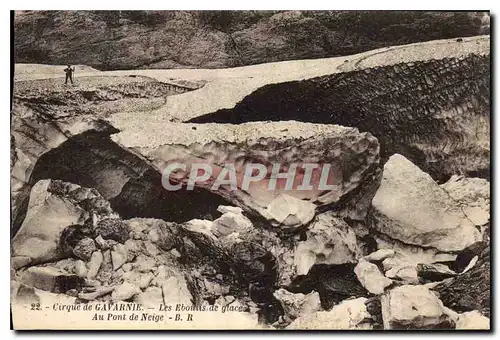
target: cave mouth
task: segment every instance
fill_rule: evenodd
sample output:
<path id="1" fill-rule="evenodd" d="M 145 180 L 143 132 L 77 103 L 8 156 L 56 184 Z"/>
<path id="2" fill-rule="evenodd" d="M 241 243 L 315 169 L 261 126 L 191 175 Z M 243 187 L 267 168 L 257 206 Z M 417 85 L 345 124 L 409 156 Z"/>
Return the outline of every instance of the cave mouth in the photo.
<path id="1" fill-rule="evenodd" d="M 100 192 L 103 197 L 109 201 L 112 208 L 124 219 L 138 217 L 162 219 L 166 221 L 181 223 L 194 219 L 208 219 L 213 220 L 221 215 L 217 210 L 218 205 L 232 205 L 229 201 L 205 189 L 196 187 L 192 190 L 167 191 L 162 187 L 161 174 L 144 160 L 122 148 L 111 140 L 109 136 L 95 131 L 89 131 L 65 141 L 58 147 L 46 153 L 39 158 L 32 172 L 29 183 L 30 189 L 37 181 L 45 179 L 56 179 L 90 188 L 94 188 Z"/>

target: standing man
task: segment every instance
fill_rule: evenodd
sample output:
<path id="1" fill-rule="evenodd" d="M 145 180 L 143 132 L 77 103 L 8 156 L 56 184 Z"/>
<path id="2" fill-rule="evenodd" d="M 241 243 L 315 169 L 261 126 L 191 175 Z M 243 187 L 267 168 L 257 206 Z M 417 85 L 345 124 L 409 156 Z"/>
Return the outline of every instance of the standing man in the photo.
<path id="1" fill-rule="evenodd" d="M 75 70 L 74 66 L 72 69 L 71 65 L 67 65 L 69 66 L 63 71 L 66 73 L 65 84 L 67 84 L 68 80 L 68 78 L 71 82 L 72 85 L 73 83 L 73 74 Z"/>

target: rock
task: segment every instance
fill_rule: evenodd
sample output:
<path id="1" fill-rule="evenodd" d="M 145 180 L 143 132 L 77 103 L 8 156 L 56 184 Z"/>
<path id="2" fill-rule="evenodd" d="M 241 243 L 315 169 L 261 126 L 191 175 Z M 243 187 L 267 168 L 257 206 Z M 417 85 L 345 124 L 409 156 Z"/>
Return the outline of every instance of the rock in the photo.
<path id="1" fill-rule="evenodd" d="M 490 215 L 489 210 L 486 210 L 480 207 L 474 206 L 476 207 L 467 207 L 463 208 L 463 211 L 469 220 L 477 226 L 481 226 L 486 224 L 488 223 L 490 219 Z"/>
<path id="2" fill-rule="evenodd" d="M 223 214 L 228 213 L 241 214 L 239 215 L 243 214 L 243 209 L 239 207 L 229 206 L 220 205 L 219 207 L 218 205 L 217 211 L 218 211 Z"/>
<path id="3" fill-rule="evenodd" d="M 390 249 L 394 250 L 394 257 L 383 260 L 384 261 L 404 263 L 406 265 L 415 266 L 420 263 L 430 264 L 438 262 L 451 262 L 456 260 L 456 254 L 436 250 L 435 248 L 425 248 L 418 246 L 406 244 L 400 241 L 390 239 L 386 236 L 379 234 L 374 237 L 375 240 L 379 249 Z"/>
<path id="4" fill-rule="evenodd" d="M 73 254 L 79 258 L 85 261 L 88 261 L 91 257 L 91 256 L 97 249 L 95 245 L 95 243 L 93 239 L 86 237 L 79 241 L 73 250 Z"/>
<path id="5" fill-rule="evenodd" d="M 158 287 L 148 287 L 145 291 L 135 296 L 134 302 L 138 303 L 144 306 L 144 308 L 152 308 L 156 309 L 157 308 L 164 303 L 162 293 L 162 289 Z"/>
<path id="6" fill-rule="evenodd" d="M 485 251 L 480 255 L 476 265 L 466 272 L 457 276 L 452 280 L 447 280 L 436 286 L 433 290 L 437 292 L 444 305 L 457 312 L 464 312 L 477 310 L 487 317 L 490 317 L 490 291 L 491 287 L 490 274 L 490 259 L 489 252 Z"/>
<path id="7" fill-rule="evenodd" d="M 153 278 L 153 274 L 151 273 L 141 274 L 138 284 L 141 289 L 146 289 L 149 285 Z"/>
<path id="8" fill-rule="evenodd" d="M 118 244 L 114 246 L 112 251 L 111 252 L 111 256 L 113 268 L 115 271 L 122 267 L 122 265 L 126 263 L 128 257 L 127 250 L 125 246 L 121 244 Z"/>
<path id="9" fill-rule="evenodd" d="M 354 269 L 354 271 L 360 282 L 370 293 L 375 294 L 382 294 L 386 288 L 392 284 L 392 280 L 389 279 L 383 275 L 375 264 L 370 263 L 363 259 L 360 260 Z"/>
<path id="10" fill-rule="evenodd" d="M 288 228 L 298 227 L 306 224 L 314 218 L 316 206 L 312 203 L 301 200 L 286 194 L 280 194 L 272 200 L 267 209 L 270 216 L 281 225 Z"/>
<path id="11" fill-rule="evenodd" d="M 126 263 L 124 264 L 123 264 L 121 268 L 126 272 L 130 272 L 128 271 L 132 270 L 132 264 L 130 263 Z"/>
<path id="12" fill-rule="evenodd" d="M 149 241 L 145 241 L 144 243 L 145 249 L 148 255 L 153 257 L 157 255 L 160 251 L 159 250 L 154 244 Z"/>
<path id="13" fill-rule="evenodd" d="M 155 136 L 140 135 L 131 131 L 130 120 L 122 120 L 117 116 L 112 125 L 122 130 L 111 138 L 125 149 L 132 148 L 151 161 L 158 168 L 165 169 L 168 165 L 183 163 L 187 170 L 164 174 L 172 182 L 188 181 L 193 165 L 203 162 L 212 169 L 212 178 L 205 181 L 196 181 L 195 187 L 219 196 L 253 215 L 257 214 L 269 221 L 275 227 L 282 226 L 293 229 L 312 220 L 317 207 L 335 205 L 334 210 L 345 215 L 360 218 L 368 208 L 359 203 L 363 198 L 370 200 L 376 189 L 380 175 L 378 141 L 369 134 L 361 133 L 357 130 L 336 125 L 281 122 L 256 122 L 234 125 L 228 124 L 208 125 L 165 122 L 165 128 Z M 302 169 L 296 170 L 291 190 L 285 187 L 283 179 L 276 182 L 276 189 L 268 190 L 269 185 L 273 186 L 273 178 L 266 177 L 248 182 L 248 188 L 242 188 L 247 167 L 255 165 L 252 159 L 259 159 L 259 164 L 263 166 L 260 172 L 272 172 L 272 167 L 265 168 L 264 164 L 278 164 L 284 167 L 296 163 L 297 159 L 318 165 L 311 180 L 311 190 L 298 190 L 303 178 Z M 234 168 L 237 182 L 241 184 L 234 190 L 225 185 L 214 187 L 216 174 L 220 174 L 224 165 Z M 323 168 L 330 171 L 323 177 L 327 182 L 328 187 L 321 185 L 320 176 Z M 144 118 L 141 125 L 149 131 L 153 121 Z M 168 144 L 145 146 L 156 140 L 167 140 Z M 177 131 L 166 139 L 162 134 L 167 131 Z M 240 161 L 241 151 L 248 155 L 245 161 Z M 363 190 L 356 191 L 356 195 L 347 196 L 361 185 Z M 326 158 L 322 150 L 331 149 Z"/>
<path id="14" fill-rule="evenodd" d="M 203 285 L 204 290 L 209 297 L 211 298 L 229 294 L 230 288 L 230 286 L 221 284 L 217 282 L 205 278 L 204 277 L 202 287 Z"/>
<path id="15" fill-rule="evenodd" d="M 78 298 L 83 300 L 90 301 L 95 300 L 100 297 L 104 296 L 113 292 L 114 288 L 115 287 L 98 287 L 94 292 L 86 293 L 80 293 L 78 294 Z"/>
<path id="16" fill-rule="evenodd" d="M 20 282 L 32 287 L 50 292 L 59 293 L 64 293 L 69 290 L 74 289 L 80 291 L 84 283 L 84 280 L 78 276 L 65 273 L 53 267 L 40 267 L 32 266 L 19 275 Z"/>
<path id="17" fill-rule="evenodd" d="M 141 293 L 141 291 L 139 287 L 135 285 L 128 282 L 124 282 L 124 283 L 120 285 L 115 287 L 112 293 L 111 297 L 113 301 L 124 301 L 129 299 L 140 293 Z"/>
<path id="18" fill-rule="evenodd" d="M 305 294 L 297 293 L 298 294 L 291 293 L 286 290 L 281 288 L 273 293 L 274 297 L 280 302 L 286 315 L 291 321 L 299 317 L 308 315 L 315 312 L 321 310 L 321 304 L 319 294 L 316 292 L 312 292 L 306 295 Z"/>
<path id="19" fill-rule="evenodd" d="M 136 233 L 148 232 L 150 219 L 137 218 L 136 218 L 125 221 L 125 222 L 128 226 L 130 231 Z"/>
<path id="20" fill-rule="evenodd" d="M 394 256 L 395 252 L 393 249 L 380 249 L 368 255 L 364 256 L 365 261 L 382 261 L 386 259 Z"/>
<path id="21" fill-rule="evenodd" d="M 55 259 L 59 256 L 58 250 L 61 233 L 67 226 L 82 223 L 85 218 L 85 211 L 66 198 L 50 192 L 48 190 L 52 182 L 51 180 L 41 180 L 34 185 L 30 192 L 28 205 L 25 218 L 19 230 L 12 239 L 12 257 L 23 256 L 31 259 L 32 263 L 46 262 Z"/>
<path id="22" fill-rule="evenodd" d="M 103 239 L 107 240 L 110 239 L 120 243 L 124 243 L 129 237 L 128 235 L 130 230 L 127 224 L 123 223 L 121 220 L 115 219 L 104 219 L 99 222 L 97 227 L 94 233 L 97 238 L 100 234 Z"/>
<path id="23" fill-rule="evenodd" d="M 462 176 L 453 175 L 447 182 L 440 186 L 456 201 L 461 205 L 465 214 L 476 226 L 481 226 L 489 222 L 490 216 L 490 184 L 487 180 L 480 178 L 466 178 Z"/>
<path id="24" fill-rule="evenodd" d="M 133 263 L 133 268 L 139 271 L 140 272 L 147 272 L 151 271 L 154 266 L 156 265 L 156 261 L 152 258 L 144 255 L 139 255 Z"/>
<path id="25" fill-rule="evenodd" d="M 71 257 L 76 256 L 73 251 L 82 240 L 90 238 L 91 234 L 91 230 L 84 225 L 70 225 L 63 230 L 60 236 L 59 249 L 61 255 L 65 257 Z M 90 245 L 88 240 L 86 240 L 84 244 L 77 249 L 77 254 L 80 250 L 82 252 L 82 256 L 84 257 L 87 256 L 83 253 L 88 246 L 93 247 Z"/>
<path id="26" fill-rule="evenodd" d="M 404 285 L 393 289 L 381 297 L 381 301 L 383 320 L 385 330 L 394 329 L 424 329 L 447 328 L 453 328 L 453 325 L 447 313 L 445 312 L 443 304 L 430 290 L 423 286 L 413 285 Z"/>
<path id="27" fill-rule="evenodd" d="M 132 261 L 137 255 L 141 253 L 140 247 L 139 243 L 140 241 L 129 239 L 124 243 L 125 248 L 127 252 L 127 261 Z"/>
<path id="28" fill-rule="evenodd" d="M 458 320 L 456 324 L 456 329 L 459 330 L 489 330 L 491 324 L 490 319 L 484 316 L 478 311 L 472 311 L 459 314 Z"/>
<path id="29" fill-rule="evenodd" d="M 459 251 L 482 239 L 481 234 L 464 214 L 459 204 L 455 201 L 427 174 L 422 171 L 403 156 L 397 154 L 390 157 L 384 167 L 384 173 L 380 187 L 372 201 L 373 206 L 372 215 L 374 228 L 379 232 L 408 244 L 435 248 L 442 251 Z"/>
<path id="30" fill-rule="evenodd" d="M 370 323 L 365 321 L 370 319 L 371 317 L 367 311 L 365 303 L 367 299 L 365 297 L 352 300 L 346 300 L 329 311 L 320 311 L 301 316 L 292 322 L 286 329 L 298 329 L 302 330 L 306 329 L 329 330 L 371 329 Z"/>
<path id="31" fill-rule="evenodd" d="M 22 256 L 12 256 L 11 259 L 11 267 L 15 270 L 16 270 L 25 266 L 31 263 L 32 261 L 30 257 Z"/>
<path id="32" fill-rule="evenodd" d="M 317 216 L 306 232 L 306 236 L 307 240 L 298 242 L 294 254 L 294 261 L 298 275 L 306 275 L 311 267 L 315 264 L 331 264 L 354 263 L 361 255 L 361 250 L 357 243 L 356 235 L 352 229 L 344 221 L 330 213 L 324 213 Z"/>
<path id="33" fill-rule="evenodd" d="M 435 263 L 437 264 L 421 264 L 417 265 L 418 276 L 424 279 L 432 281 L 440 281 L 452 277 L 456 276 L 456 273 L 450 269 L 446 265 Z"/>
<path id="34" fill-rule="evenodd" d="M 94 279 L 97 274 L 103 262 L 103 256 L 101 252 L 99 251 L 95 251 L 92 255 L 88 264 L 88 268 L 87 278 L 90 279 Z"/>
<path id="35" fill-rule="evenodd" d="M 107 241 L 103 239 L 101 235 L 98 235 L 95 239 L 95 243 L 98 248 L 102 250 L 106 250 L 110 248 L 110 247 Z"/>
<path id="36" fill-rule="evenodd" d="M 228 235 L 234 232 L 239 232 L 244 231 L 248 229 L 253 228 L 252 222 L 246 217 L 241 214 L 242 213 L 227 212 L 213 222 L 211 229 L 212 233 L 217 237 L 223 237 Z"/>
<path id="37" fill-rule="evenodd" d="M 187 286 L 186 280 L 181 276 L 171 276 L 164 281 L 161 287 L 163 294 L 163 299 L 165 304 L 174 304 L 181 303 L 190 306 L 193 302 L 193 297 L 190 292 Z"/>
<path id="38" fill-rule="evenodd" d="M 202 233 L 210 237 L 215 237 L 213 234 L 213 222 L 207 220 L 193 219 L 184 224 L 185 228 L 190 231 L 198 233 Z"/>
<path id="39" fill-rule="evenodd" d="M 85 278 L 87 277 L 87 268 L 84 262 L 80 260 L 79 260 L 75 262 L 75 274 L 80 277 Z"/>
<path id="40" fill-rule="evenodd" d="M 414 284 L 419 283 L 418 273 L 415 267 L 411 266 L 397 266 L 399 267 L 394 267 L 384 273 L 386 277 L 399 280 L 407 284 Z"/>

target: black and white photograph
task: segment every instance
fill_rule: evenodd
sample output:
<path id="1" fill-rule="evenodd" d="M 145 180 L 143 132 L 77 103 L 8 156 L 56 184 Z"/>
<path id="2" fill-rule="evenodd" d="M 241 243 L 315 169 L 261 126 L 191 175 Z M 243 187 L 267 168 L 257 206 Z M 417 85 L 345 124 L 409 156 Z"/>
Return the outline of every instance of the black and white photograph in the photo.
<path id="1" fill-rule="evenodd" d="M 12 86 L 10 120 L 10 306 L 13 330 L 339 330 L 346 331 L 491 330 L 492 306 L 490 256 L 491 108 L 490 11 L 380 10 L 11 10 Z"/>

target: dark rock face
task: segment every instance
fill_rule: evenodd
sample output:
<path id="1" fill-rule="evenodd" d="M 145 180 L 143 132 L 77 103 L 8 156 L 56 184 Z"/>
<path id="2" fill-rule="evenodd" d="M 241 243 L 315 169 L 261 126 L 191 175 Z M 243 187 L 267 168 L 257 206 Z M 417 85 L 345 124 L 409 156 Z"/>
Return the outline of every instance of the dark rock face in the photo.
<path id="1" fill-rule="evenodd" d="M 457 312 L 463 312 L 475 310 L 479 310 L 484 315 L 490 317 L 490 289 L 491 285 L 490 270 L 490 259 L 489 246 L 482 251 L 476 264 L 471 269 L 450 282 L 445 282 L 433 288 L 439 295 L 442 302 L 448 307 Z"/>
<path id="2" fill-rule="evenodd" d="M 405 44 L 438 39 L 489 34 L 489 18 L 486 13 L 371 11 L 164 11 L 18 11 L 15 17 L 15 59 L 17 63 L 86 64 L 105 70 L 140 68 L 214 68 L 231 67 L 286 60 L 320 58 L 353 54 L 384 46 Z"/>
<path id="3" fill-rule="evenodd" d="M 231 109 L 225 109 L 189 120 L 196 123 L 218 122 L 223 123 L 239 123 L 264 120 L 290 120 L 357 127 L 360 131 L 372 133 L 380 141 L 382 161 L 394 153 L 402 154 L 438 181 L 445 180 L 455 173 L 463 173 L 478 177 L 489 178 L 489 123 L 490 111 L 489 84 L 490 56 L 471 55 L 465 57 L 413 62 L 330 75 L 307 80 L 267 85 L 255 91 Z M 482 130 L 481 137 L 475 133 Z M 359 67 L 365 62 L 361 59 Z"/>

